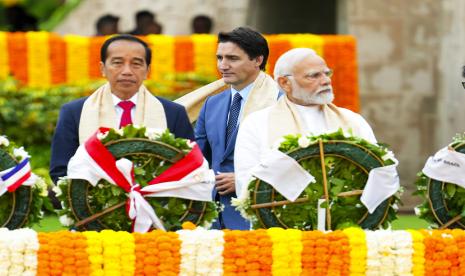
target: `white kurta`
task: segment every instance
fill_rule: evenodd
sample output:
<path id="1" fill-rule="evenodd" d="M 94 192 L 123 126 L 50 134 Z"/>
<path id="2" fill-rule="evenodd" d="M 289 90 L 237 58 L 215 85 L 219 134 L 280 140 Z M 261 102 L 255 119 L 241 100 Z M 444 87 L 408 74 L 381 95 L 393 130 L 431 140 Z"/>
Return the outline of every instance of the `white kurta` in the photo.
<path id="1" fill-rule="evenodd" d="M 251 114 L 243 121 L 239 130 L 236 142 L 235 149 L 234 163 L 236 182 L 236 192 L 239 198 L 244 193 L 251 176 L 250 170 L 258 164 L 260 160 L 268 150 L 274 146 L 279 141 L 268 141 L 269 116 L 271 108 L 270 107 Z M 304 124 L 305 132 L 314 135 L 318 135 L 337 131 L 339 129 L 330 129 L 325 122 L 323 113 L 318 106 L 310 107 L 295 105 Z M 357 123 L 362 132 L 360 137 L 372 143 L 377 142 L 372 129 L 362 116 L 347 109 L 339 108 L 342 113 L 349 118 L 352 123 Z M 275 126 L 278 127 L 286 127 L 284 126 Z"/>

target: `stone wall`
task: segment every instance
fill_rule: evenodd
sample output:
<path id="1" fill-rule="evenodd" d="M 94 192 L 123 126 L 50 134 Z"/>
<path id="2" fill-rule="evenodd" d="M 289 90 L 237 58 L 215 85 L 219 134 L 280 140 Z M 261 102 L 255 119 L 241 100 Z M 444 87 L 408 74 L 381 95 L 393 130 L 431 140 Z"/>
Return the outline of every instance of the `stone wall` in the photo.
<path id="1" fill-rule="evenodd" d="M 83 0 L 81 4 L 57 27 L 55 31 L 61 34 L 66 34 L 70 33 L 82 35 L 91 35 L 95 34 L 95 23 L 100 16 L 104 14 L 109 13 L 120 17 L 119 25 L 120 31 L 125 32 L 131 31 L 135 26 L 134 16 L 138 10 L 148 10 L 156 14 L 157 21 L 163 25 L 163 33 L 171 35 L 190 34 L 191 32 L 190 26 L 191 20 L 195 15 L 204 14 L 211 16 L 214 21 L 214 26 L 213 33 L 230 30 L 239 24 L 245 24 L 246 18 L 247 0 L 225 0 L 221 1 L 209 0 L 178 0 L 174 1 L 162 0 L 158 1 L 150 0 L 138 0 L 134 1 L 122 0 Z"/>

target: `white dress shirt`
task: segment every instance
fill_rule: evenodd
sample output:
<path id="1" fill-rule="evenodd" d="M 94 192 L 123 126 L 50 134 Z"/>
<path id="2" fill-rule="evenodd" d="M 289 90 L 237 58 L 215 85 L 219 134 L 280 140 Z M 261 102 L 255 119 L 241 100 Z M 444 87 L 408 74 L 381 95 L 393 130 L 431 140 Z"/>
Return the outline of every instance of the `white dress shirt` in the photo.
<path id="1" fill-rule="evenodd" d="M 234 161 L 236 184 L 236 189 L 238 197 L 245 192 L 251 176 L 250 170 L 257 165 L 266 152 L 271 148 L 276 148 L 278 141 L 268 141 L 269 114 L 272 107 L 255 112 L 245 118 L 239 130 L 236 142 Z M 319 135 L 325 133 L 329 133 L 337 131 L 339 129 L 329 129 L 325 121 L 323 113 L 318 106 L 307 107 L 294 104 L 296 107 L 304 124 L 303 128 L 308 133 L 312 135 Z M 339 108 L 347 117 L 351 118 L 350 122 L 356 122 L 362 131 L 361 138 L 373 143 L 377 143 L 372 129 L 362 116 L 347 109 Z M 284 126 L 275 126 L 278 127 L 286 127 Z"/>
<path id="2" fill-rule="evenodd" d="M 232 106 L 234 96 L 238 93 L 240 94 L 242 98 L 241 101 L 241 106 L 239 116 L 237 121 L 237 125 L 238 125 L 243 115 L 243 111 L 245 103 L 246 102 L 254 83 L 254 81 L 247 86 L 243 88 L 243 89 L 239 91 L 231 87 L 231 104 Z M 229 119 L 229 112 L 228 114 L 228 121 Z"/>

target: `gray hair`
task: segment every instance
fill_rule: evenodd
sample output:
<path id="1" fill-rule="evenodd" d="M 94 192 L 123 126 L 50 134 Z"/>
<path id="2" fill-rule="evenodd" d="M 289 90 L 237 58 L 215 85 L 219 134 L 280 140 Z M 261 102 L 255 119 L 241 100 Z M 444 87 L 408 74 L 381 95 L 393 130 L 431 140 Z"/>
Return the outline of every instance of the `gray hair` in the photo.
<path id="1" fill-rule="evenodd" d="M 280 56 L 276 62 L 274 70 L 274 78 L 276 82 L 279 77 L 290 75 L 292 75 L 293 68 L 300 62 L 305 58 L 309 56 L 319 56 L 313 49 L 307 48 L 295 48 L 286 52 Z"/>

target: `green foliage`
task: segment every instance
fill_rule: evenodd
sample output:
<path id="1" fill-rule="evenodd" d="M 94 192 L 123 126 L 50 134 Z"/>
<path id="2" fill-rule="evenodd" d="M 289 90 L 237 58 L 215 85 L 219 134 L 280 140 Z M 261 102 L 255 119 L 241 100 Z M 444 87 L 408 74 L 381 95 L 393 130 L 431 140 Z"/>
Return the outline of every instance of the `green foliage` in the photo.
<path id="1" fill-rule="evenodd" d="M 432 228 L 436 228 L 439 226 L 437 217 L 433 211 L 430 203 L 431 199 L 429 198 L 428 191 L 431 184 L 431 179 L 423 173 L 419 171 L 416 181 L 414 183 L 417 189 L 413 194 L 422 198 L 422 203 L 415 207 L 418 216 L 430 223 Z M 444 183 L 444 187 L 442 190 L 442 198 L 447 208 L 447 215 L 451 218 L 461 215 L 465 218 L 465 189 L 452 183 Z M 465 144 L 465 133 L 460 133 L 453 137 L 453 141 L 448 147 L 459 149 Z"/>
<path id="2" fill-rule="evenodd" d="M 358 190 L 363 190 L 368 179 L 368 174 L 357 164 L 357 160 L 350 160 L 337 155 L 325 155 L 324 162 L 329 191 L 329 203 L 325 202 L 319 207 L 327 208 L 329 204 L 331 216 L 331 229 L 341 229 L 358 225 L 362 217 L 367 213 L 367 208 L 360 202 L 360 195 L 352 196 L 340 196 L 340 193 Z M 303 230 L 317 229 L 317 216 L 318 210 L 316 202 L 324 196 L 323 174 L 320 155 L 304 157 L 298 161 L 303 168 L 314 176 L 316 182 L 308 185 L 298 198 L 307 198 L 305 202 L 294 203 L 278 207 L 274 207 L 273 211 L 276 216 L 284 225 Z M 320 139 L 324 142 L 339 140 L 346 141 L 362 147 L 376 156 L 384 160 L 384 165 L 389 165 L 395 162 L 388 157 L 390 154 L 386 147 L 374 144 L 357 137 L 348 137 L 340 130 L 336 132 L 306 138 L 310 142 L 303 141 L 299 142 L 303 137 L 299 135 L 289 135 L 285 136 L 279 146 L 279 150 L 288 154 L 297 150 L 317 144 Z M 386 217 L 382 222 L 382 227 L 387 228 L 392 221 L 396 219 L 395 205 L 400 203 L 399 195 L 393 195 Z M 255 218 L 255 211 L 250 206 L 250 199 L 244 204 L 238 203 L 239 207 L 252 221 L 254 228 L 262 227 L 261 223 Z M 255 187 L 255 180 L 250 182 L 248 189 L 250 198 L 254 196 Z M 286 201 L 285 197 L 276 192 L 273 201 Z"/>
<path id="3" fill-rule="evenodd" d="M 5 1 L 8 2 L 13 2 L 8 5 L 14 5 L 23 7 L 26 12 L 32 16 L 36 18 L 39 24 L 39 30 L 51 31 L 74 9 L 81 3 L 81 0 L 39 0 L 41 1 L 33 0 L 17 0 L 15 1 Z M 10 26 L 6 25 L 6 20 L 2 20 L 5 18 L 5 9 L 7 8 L 3 2 L 4 1 L 0 1 L 0 30 L 8 30 Z"/>
<path id="4" fill-rule="evenodd" d="M 24 193 L 18 193 L 19 189 L 14 192 L 15 196 L 10 191 L 0 195 L 0 226 L 5 226 L 6 221 L 11 221 L 10 215 L 17 218 L 27 214 L 25 226 L 30 226 L 40 221 L 43 216 L 42 209 L 53 211 L 51 204 L 47 196 L 47 185 L 43 179 L 38 176 L 31 187 L 31 194 L 27 193 L 26 197 Z M 11 168 L 28 156 L 28 153 L 22 148 L 18 147 L 15 143 L 4 137 L 0 137 L 0 171 Z M 14 206 L 21 202 L 22 205 L 27 203 L 26 214 L 24 210 L 20 212 L 12 210 Z M 20 227 L 24 225 L 16 225 Z"/>
<path id="5" fill-rule="evenodd" d="M 13 195 L 10 193 L 6 193 L 2 195 L 0 199 L 0 210 L 4 210 L 0 212 L 0 225 L 4 225 L 7 221 L 8 220 L 11 213 L 10 212 L 11 208 L 12 210 L 13 202 Z"/>

